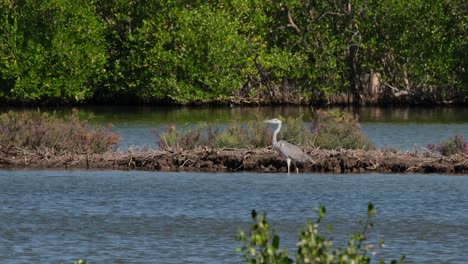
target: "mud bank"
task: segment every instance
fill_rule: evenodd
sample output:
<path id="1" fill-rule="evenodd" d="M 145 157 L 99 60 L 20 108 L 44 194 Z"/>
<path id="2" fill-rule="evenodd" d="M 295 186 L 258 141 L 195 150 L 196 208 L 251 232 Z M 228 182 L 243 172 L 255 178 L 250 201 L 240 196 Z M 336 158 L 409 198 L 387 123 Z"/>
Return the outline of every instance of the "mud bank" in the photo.
<path id="1" fill-rule="evenodd" d="M 260 172 L 286 172 L 286 161 L 272 149 L 265 149 L 241 150 L 213 149 L 205 149 L 173 152 L 163 151 L 144 151 L 112 152 L 96 155 L 71 155 L 55 156 L 33 153 L 16 156 L 0 156 L 0 169 L 61 169 L 126 170 L 165 171 L 192 171 L 225 172 L 251 171 Z M 386 151 L 371 151 L 347 150 L 337 151 L 313 149 L 307 151 L 314 161 L 314 163 L 298 164 L 300 172 L 351 173 L 379 172 L 386 173 L 429 173 L 462 174 L 468 173 L 468 155 L 456 155 L 449 157 L 443 157 L 425 154 L 392 152 Z"/>

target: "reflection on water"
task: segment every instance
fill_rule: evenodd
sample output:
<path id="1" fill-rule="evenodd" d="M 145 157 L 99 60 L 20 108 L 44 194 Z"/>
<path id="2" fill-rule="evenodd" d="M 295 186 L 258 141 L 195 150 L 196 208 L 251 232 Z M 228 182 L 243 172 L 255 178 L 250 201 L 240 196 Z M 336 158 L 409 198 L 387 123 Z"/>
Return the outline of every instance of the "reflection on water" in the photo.
<path id="1" fill-rule="evenodd" d="M 427 148 L 427 144 L 437 144 L 448 138 L 458 134 L 463 134 L 468 140 L 468 123 L 460 124 L 447 124 L 407 123 L 363 123 L 362 128 L 365 134 L 380 148 L 392 148 L 405 151 L 412 151 L 416 149 L 419 152 L 424 152 L 423 148 Z"/>
<path id="2" fill-rule="evenodd" d="M 130 106 L 88 106 L 86 107 L 77 107 L 78 111 L 83 117 L 94 116 L 94 122 L 104 123 L 109 122 L 115 124 L 123 123 L 137 125 L 154 125 L 172 123 L 181 124 L 198 122 L 221 123 L 225 123 L 236 119 L 242 121 L 256 120 L 258 116 L 266 118 L 271 118 L 279 116 L 289 117 L 290 116 L 303 116 L 304 121 L 311 121 L 312 112 L 319 108 L 299 106 L 226 107 L 215 106 L 207 107 L 200 106 L 194 107 Z M 355 113 L 360 117 L 360 121 L 364 123 L 373 122 L 403 122 L 426 123 L 468 123 L 468 106 L 436 106 L 434 107 L 340 107 L 339 108 Z M 53 112 L 62 115 L 71 113 L 71 108 L 65 108 L 51 109 L 45 108 L 44 110 Z M 0 113 L 10 110 L 7 108 L 0 108 Z M 15 107 L 14 110 L 22 110 Z"/>
<path id="3" fill-rule="evenodd" d="M 363 107 L 353 110 L 353 112 L 357 113 L 360 117 L 361 122 L 400 122 L 423 123 L 441 123 L 445 124 L 454 123 L 468 123 L 468 107 L 439 107 L 388 107 L 384 108 L 380 107 Z"/>
<path id="4" fill-rule="evenodd" d="M 253 120 L 257 120 L 257 117 L 271 118 L 281 116 L 285 117 L 294 116 L 292 117 L 302 116 L 305 121 L 310 121 L 315 108 L 307 107 L 282 106 L 266 107 L 174 107 L 128 107 L 105 107 L 87 108 L 80 110 L 84 113 L 93 113 L 98 121 L 107 122 L 111 122 L 117 124 L 121 122 L 138 124 L 142 123 L 146 124 L 171 123 L 181 124 L 198 122 L 219 123 L 227 123 L 233 120 L 248 121 Z M 468 123 L 468 107 L 370 107 L 348 108 L 345 107 L 344 110 L 350 111 L 358 115 L 362 123 L 383 122 L 404 122 L 427 123 Z"/>
<path id="5" fill-rule="evenodd" d="M 112 123 L 114 126 L 113 130 L 121 134 L 122 138 L 120 149 L 126 149 L 132 146 L 141 146 L 156 148 L 155 138 L 152 131 L 161 129 L 169 124 L 176 124 L 178 128 L 199 123 L 211 123 L 224 125 L 235 119 L 242 122 L 270 118 L 278 116 L 302 116 L 305 122 L 310 122 L 313 110 L 311 107 L 278 106 L 272 107 L 161 107 L 139 106 L 97 106 L 91 107 L 78 108 L 79 112 L 83 117 L 94 116 L 92 122 L 100 124 Z M 373 107 L 343 108 L 358 115 L 363 129 L 367 136 L 381 148 L 394 148 L 402 150 L 412 150 L 416 147 L 425 147 L 429 144 L 437 143 L 456 134 L 464 134 L 468 139 L 468 107 L 461 107 L 451 106 L 449 107 Z M 62 115 L 71 114 L 71 109 L 62 108 L 55 110 L 57 114 Z"/>
<path id="6" fill-rule="evenodd" d="M 387 108 L 363 107 L 356 109 L 351 109 L 360 116 L 362 129 L 371 140 L 380 148 L 393 148 L 403 150 L 411 150 L 439 142 L 456 134 L 464 134 L 468 139 L 468 108 L 455 107 L 447 108 Z M 183 129 L 186 125 L 190 125 L 202 122 L 220 124 L 224 125 L 234 119 L 244 121 L 257 120 L 259 116 L 267 118 L 277 116 L 297 116 L 302 115 L 305 122 L 310 122 L 312 113 L 311 108 L 299 107 L 219 108 L 187 108 L 159 110 L 154 108 L 143 107 L 132 109 L 121 109 L 116 112 L 104 110 L 92 110 L 99 122 L 110 122 L 115 125 L 114 130 L 122 135 L 122 141 L 119 147 L 123 149 L 133 146 L 144 146 L 156 148 L 155 138 L 151 131 L 160 129 L 172 123 L 176 123 L 179 129 Z"/>
<path id="7" fill-rule="evenodd" d="M 378 253 L 378 258 L 396 258 L 405 253 L 410 263 L 464 263 L 468 256 L 468 176 L 366 174 L 362 175 L 339 175 L 307 174 L 299 176 L 241 173 L 227 174 L 130 172 L 108 171 L 101 172 L 81 171 L 0 171 L 0 250 L 2 262 L 11 264 L 24 263 L 69 263 L 80 257 L 85 257 L 92 263 L 241 263 L 242 257 L 234 251 L 239 245 L 234 238 L 238 228 L 247 229 L 250 223 L 250 210 L 266 211 L 276 232 L 280 234 L 282 245 L 294 250 L 300 232 L 308 218 L 316 217 L 315 209 L 322 203 L 328 208 L 324 226 L 331 224 L 335 229 L 326 236 L 333 237 L 338 246 L 343 246 L 349 234 L 360 230 L 359 221 L 365 218 L 368 201 L 374 201 L 378 211 L 375 228 L 369 234 L 370 242 L 375 243 L 384 238 L 387 246 Z"/>

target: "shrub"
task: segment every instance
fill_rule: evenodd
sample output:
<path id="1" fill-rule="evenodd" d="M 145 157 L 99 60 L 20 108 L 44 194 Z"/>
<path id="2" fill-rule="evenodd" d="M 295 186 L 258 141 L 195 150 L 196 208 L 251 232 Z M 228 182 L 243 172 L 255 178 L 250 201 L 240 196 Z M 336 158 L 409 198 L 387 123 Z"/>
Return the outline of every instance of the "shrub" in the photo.
<path id="1" fill-rule="evenodd" d="M 314 134 L 313 146 L 328 149 L 344 148 L 345 149 L 363 149 L 367 150 L 375 148 L 374 144 L 365 136 L 361 129 L 357 118 L 353 117 L 351 113 L 345 111 L 341 111 L 337 109 L 327 110 L 329 111 L 319 110 L 315 113 L 313 120 L 313 125 L 312 130 Z"/>
<path id="2" fill-rule="evenodd" d="M 154 132 L 157 144 L 161 150 L 172 150 L 193 149 L 205 146 L 215 148 L 247 148 L 264 147 L 271 144 L 272 133 L 266 124 L 259 120 L 255 121 L 250 121 L 246 124 L 243 124 L 238 121 L 233 121 L 222 131 L 210 124 L 201 124 L 194 128 L 182 129 L 178 131 L 176 125 L 172 124 L 165 128 L 162 133 Z"/>
<path id="3" fill-rule="evenodd" d="M 219 130 L 212 125 L 200 124 L 198 126 L 190 128 L 188 127 L 178 131 L 176 124 L 172 124 L 167 127 L 163 129 L 162 134 L 156 131 L 152 131 L 156 138 L 156 143 L 161 150 L 175 151 L 179 151 L 185 149 L 194 149 L 205 146 L 212 147 L 214 146 L 214 142 L 218 139 L 219 135 Z"/>
<path id="4" fill-rule="evenodd" d="M 272 135 L 273 129 L 267 124 L 263 122 L 265 118 L 261 116 L 257 116 L 255 120 L 243 124 L 238 121 L 233 121 L 222 131 L 215 129 L 213 125 L 203 125 L 193 129 L 185 129 L 178 132 L 175 125 L 171 125 L 164 129 L 162 133 L 155 133 L 158 146 L 163 150 L 178 149 L 192 149 L 204 146 L 220 148 L 251 148 L 266 147 L 272 145 Z M 319 147 L 327 149 L 343 148 L 348 149 L 374 149 L 374 144 L 368 140 L 361 130 L 357 119 L 349 113 L 336 110 L 331 110 L 327 111 L 318 111 L 314 119 L 314 123 L 312 131 L 305 126 L 302 116 L 294 117 L 289 117 L 284 120 L 284 125 L 278 136 L 279 139 L 283 139 L 300 146 Z"/>
<path id="5" fill-rule="evenodd" d="M 252 148 L 265 147 L 271 145 L 272 140 L 272 133 L 267 124 L 263 122 L 263 117 L 257 116 L 256 120 L 247 122 L 248 123 L 244 125 L 238 122 L 231 123 L 228 128 L 220 134 L 216 140 L 216 147 L 246 148 Z"/>
<path id="6" fill-rule="evenodd" d="M 81 154 L 102 153 L 111 149 L 119 142 L 119 136 L 115 133 L 110 132 L 108 127 L 90 126 L 87 121 L 79 119 L 76 111 L 73 111 L 71 115 L 64 119 L 59 118 L 54 114 L 50 114 L 37 111 L 33 111 L 15 112 L 11 111 L 0 115 L 0 151 L 5 153 L 14 154 L 20 151 L 46 151 L 52 154 L 74 153 Z"/>
<path id="7" fill-rule="evenodd" d="M 248 234 L 240 230 L 236 239 L 243 244 L 236 250 L 243 253 L 246 263 L 296 263 L 300 264 L 307 263 L 370 263 L 371 259 L 368 254 L 370 249 L 372 249 L 372 245 L 365 243 L 367 238 L 366 233 L 374 224 L 372 220 L 376 214 L 376 210 L 373 204 L 368 204 L 367 220 L 364 225 L 363 231 L 352 235 L 345 249 L 338 248 L 333 250 L 333 241 L 326 238 L 318 232 L 318 228 L 325 214 L 326 210 L 324 206 L 320 206 L 318 212 L 320 217 L 315 221 L 309 220 L 304 230 L 300 232 L 298 247 L 295 259 L 292 259 L 287 248 L 280 250 L 280 236 L 271 231 L 270 226 L 266 218 L 266 213 L 261 214 L 257 214 L 255 210 L 252 211 L 252 218 L 254 222 L 251 226 Z M 402 256 L 399 261 L 394 260 L 390 263 L 404 263 L 405 256 Z M 383 247 L 383 240 L 378 244 Z M 385 263 L 382 259 L 379 263 Z"/>
<path id="8" fill-rule="evenodd" d="M 244 126 L 238 122 L 234 122 L 227 127 L 215 140 L 215 147 L 240 148 L 247 148 L 250 146 L 249 133 L 248 129 Z"/>
<path id="9" fill-rule="evenodd" d="M 257 116 L 256 120 L 248 122 L 247 127 L 248 127 L 248 131 L 250 135 L 250 143 L 251 147 L 264 147 L 268 146 L 272 144 L 272 131 L 269 127 L 268 124 L 263 122 L 264 118 L 261 116 Z"/>
<path id="10" fill-rule="evenodd" d="M 307 129 L 304 123 L 302 115 L 295 117 L 289 117 L 285 119 L 284 125 L 281 131 L 280 130 L 279 138 L 282 138 L 288 141 L 297 145 L 311 146 L 313 142 L 313 135 L 309 129 Z M 270 139 L 270 145 L 271 143 L 271 137 Z"/>
<path id="11" fill-rule="evenodd" d="M 430 144 L 427 146 L 429 150 L 433 151 L 437 151 L 441 154 L 445 156 L 448 156 L 456 154 L 468 154 L 468 141 L 465 141 L 464 137 L 462 134 L 458 134 L 443 141 L 439 144 L 438 145 Z"/>
<path id="12" fill-rule="evenodd" d="M 23 1 L 0 1 L 0 12 L 2 19 L 0 23 L 0 33 L 3 37 L 0 41 L 0 98 L 13 101 L 44 103 L 53 101 L 64 102 L 80 102 L 91 98 L 102 75 L 106 73 L 105 68 L 107 61 L 107 45 L 105 37 L 105 31 L 106 25 L 97 17 L 95 8 L 90 4 L 83 1 L 74 1 L 52 0 L 42 1 L 27 0 Z"/>

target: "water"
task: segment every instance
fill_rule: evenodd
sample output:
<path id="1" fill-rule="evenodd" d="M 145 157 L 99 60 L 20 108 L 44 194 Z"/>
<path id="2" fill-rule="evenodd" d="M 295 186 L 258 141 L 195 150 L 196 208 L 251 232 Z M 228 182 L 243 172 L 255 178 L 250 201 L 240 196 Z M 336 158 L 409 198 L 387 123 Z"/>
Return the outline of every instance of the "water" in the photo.
<path id="1" fill-rule="evenodd" d="M 337 244 L 342 245 L 349 234 L 360 230 L 359 221 L 365 219 L 368 201 L 374 202 L 378 210 L 375 227 L 369 235 L 372 242 L 385 239 L 386 247 L 378 252 L 375 259 L 384 258 L 388 260 L 406 253 L 409 263 L 464 263 L 468 256 L 468 176 L 400 175 L 375 174 L 357 175 L 308 174 L 297 176 L 287 176 L 283 174 L 260 174 L 240 173 L 228 174 L 98 171 L 0 171 L 0 255 L 3 263 L 70 263 L 80 257 L 87 258 L 90 263 L 241 263 L 242 255 L 234 251 L 239 245 L 234 238 L 239 227 L 245 230 L 250 226 L 250 210 L 266 211 L 273 227 L 282 239 L 282 247 L 295 248 L 299 231 L 308 219 L 316 216 L 315 210 L 321 203 L 327 206 L 326 225 L 331 224 L 335 229 L 326 236 L 334 237 Z"/>
<path id="2" fill-rule="evenodd" d="M 310 122 L 312 114 L 311 108 L 305 107 L 278 106 L 274 107 L 162 107 L 138 106 L 99 106 L 93 107 L 78 108 L 79 114 L 84 117 L 93 116 L 90 122 L 101 125 L 114 124 L 112 130 L 121 135 L 120 149 L 125 150 L 131 147 L 142 147 L 157 148 L 154 131 L 160 131 L 170 124 L 175 124 L 178 129 L 184 129 L 198 123 L 209 123 L 224 126 L 233 120 L 238 120 L 242 122 L 257 120 L 257 115 L 264 117 L 265 119 L 279 116 L 290 117 L 302 116 L 305 122 Z M 424 148 L 429 144 L 438 144 L 443 140 L 456 134 L 462 134 L 468 139 L 468 107 L 453 107 L 372 107 L 350 108 L 345 109 L 356 114 L 360 117 L 361 126 L 365 134 L 380 148 L 392 148 L 404 151 Z M 62 108 L 53 110 L 60 115 L 66 115 L 71 113 L 71 109 Z M 0 113 L 8 110 L 0 108 Z"/>
<path id="3" fill-rule="evenodd" d="M 357 175 L 309 174 L 289 177 L 282 174 L 225 173 L 221 174 L 102 171 L 0 171 L 0 258 L 2 263 L 70 263 L 79 258 L 86 258 L 92 263 L 241 263 L 243 258 L 234 249 L 240 245 L 234 239 L 238 228 L 247 229 L 250 223 L 250 210 L 266 211 L 274 228 L 280 235 L 282 245 L 294 251 L 299 232 L 308 218 L 316 216 L 315 209 L 321 204 L 327 205 L 326 225 L 331 224 L 335 229 L 327 235 L 334 238 L 337 244 L 343 246 L 349 234 L 360 230 L 359 221 L 365 218 L 368 201 L 374 202 L 379 211 L 375 227 L 370 235 L 372 243 L 385 238 L 386 248 L 378 251 L 376 259 L 382 257 L 388 260 L 406 254 L 410 263 L 464 263 L 468 256 L 468 176 L 367 174 Z M 310 120 L 311 112 L 309 108 L 298 107 L 226 108 L 97 107 L 78 109 L 81 116 L 94 115 L 93 124 L 114 123 L 113 130 L 122 135 L 121 150 L 135 145 L 156 148 L 152 130 L 160 131 L 166 125 L 175 123 L 179 128 L 199 122 L 206 122 L 224 125 L 236 118 L 241 121 L 255 120 L 257 114 L 267 117 L 302 115 L 305 121 Z M 351 110 L 360 116 L 363 130 L 378 146 L 409 150 L 442 140 L 458 133 L 468 137 L 468 107 L 428 108 L 360 108 Z M 58 114 L 69 114 L 71 110 L 61 109 Z"/>
<path id="4" fill-rule="evenodd" d="M 461 134 L 468 138 L 468 122 L 463 124 L 431 123 L 415 123 L 411 122 L 405 123 L 387 123 L 379 122 L 371 123 L 366 122 L 362 124 L 362 129 L 366 136 L 372 140 L 378 148 L 392 148 L 404 151 L 417 149 L 419 151 L 423 150 L 420 148 L 427 148 L 427 144 L 437 144 L 448 138 L 458 134 Z"/>
<path id="5" fill-rule="evenodd" d="M 195 108 L 127 107 L 121 108 L 111 107 L 81 108 L 82 113 L 92 113 L 95 117 L 94 122 L 101 124 L 110 123 L 114 125 L 113 130 L 122 135 L 122 140 L 119 146 L 122 150 L 134 146 L 143 146 L 153 148 L 157 148 L 154 131 L 159 131 L 170 123 L 176 124 L 178 129 L 183 129 L 194 124 L 201 122 L 224 125 L 235 119 L 242 121 L 256 120 L 256 114 L 268 118 L 276 117 L 280 115 L 287 117 L 292 116 L 296 117 L 302 115 L 305 122 L 310 122 L 312 111 L 307 107 L 263 107 L 231 108 L 203 107 Z M 437 144 L 447 138 L 461 133 L 468 139 L 468 107 L 420 107 L 416 108 L 404 107 L 381 108 L 377 107 L 363 107 L 354 109 L 346 109 L 359 115 L 362 129 L 367 136 L 380 148 L 392 148 L 404 151 L 409 150 L 420 149 L 430 144 Z"/>

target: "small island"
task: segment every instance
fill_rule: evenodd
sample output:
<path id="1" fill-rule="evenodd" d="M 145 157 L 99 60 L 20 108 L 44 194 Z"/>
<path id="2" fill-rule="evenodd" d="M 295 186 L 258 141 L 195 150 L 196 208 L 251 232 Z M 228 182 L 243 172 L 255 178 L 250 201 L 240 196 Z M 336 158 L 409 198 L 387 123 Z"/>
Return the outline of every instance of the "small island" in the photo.
<path id="1" fill-rule="evenodd" d="M 53 170 L 60 169 L 103 170 L 189 171 L 224 172 L 246 171 L 287 173 L 286 161 L 271 146 L 271 129 L 261 121 L 245 124 L 233 123 L 222 131 L 208 125 L 181 132 L 174 126 L 169 126 L 161 133 L 155 135 L 160 149 L 133 148 L 126 150 L 116 150 L 115 146 L 119 141 L 119 135 L 112 132 L 108 128 L 91 126 L 86 120 L 80 120 L 75 112 L 66 120 L 49 114 L 34 112 L 9 112 L 2 115 L 0 127 L 4 133 L 0 145 L 0 169 L 30 169 Z M 313 159 L 309 162 L 297 164 L 300 173 L 322 172 L 327 173 L 417 173 L 462 174 L 468 173 L 468 144 L 460 134 L 439 144 L 404 152 L 392 149 L 377 149 L 365 136 L 360 129 L 357 118 L 344 111 L 334 110 L 320 110 L 315 113 L 312 128 L 306 128 L 300 118 L 286 118 L 286 130 L 281 132 L 280 137 L 290 139 L 299 146 Z"/>

